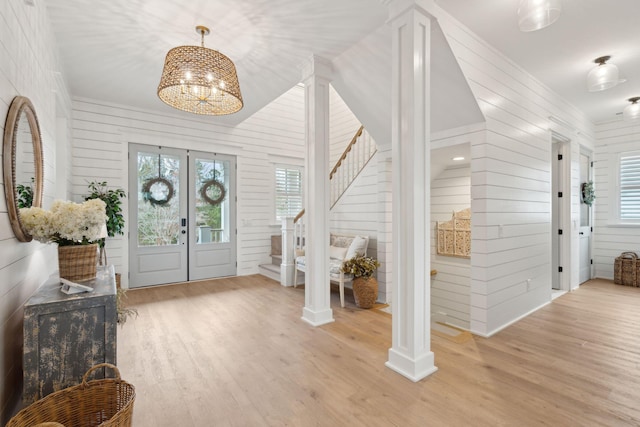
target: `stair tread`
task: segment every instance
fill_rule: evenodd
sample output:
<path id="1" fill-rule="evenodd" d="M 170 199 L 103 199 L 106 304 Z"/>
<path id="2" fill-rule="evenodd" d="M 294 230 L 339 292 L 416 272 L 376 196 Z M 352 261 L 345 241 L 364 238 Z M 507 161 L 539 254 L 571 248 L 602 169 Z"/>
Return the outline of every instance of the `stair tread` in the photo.
<path id="1" fill-rule="evenodd" d="M 262 264 L 258 266 L 261 268 L 280 273 L 280 267 L 279 265 L 269 264 Z"/>

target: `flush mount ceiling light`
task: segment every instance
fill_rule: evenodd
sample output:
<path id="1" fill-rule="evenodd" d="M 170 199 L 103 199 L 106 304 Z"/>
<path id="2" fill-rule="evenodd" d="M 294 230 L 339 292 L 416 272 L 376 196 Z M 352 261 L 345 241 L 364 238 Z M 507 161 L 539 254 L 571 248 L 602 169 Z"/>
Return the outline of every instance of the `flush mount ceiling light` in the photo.
<path id="1" fill-rule="evenodd" d="M 631 103 L 625 107 L 623 111 L 623 119 L 627 121 L 636 120 L 640 117 L 640 104 L 637 103 L 640 101 L 640 97 L 632 97 L 627 100 Z"/>
<path id="2" fill-rule="evenodd" d="M 229 58 L 218 51 L 204 47 L 204 36 L 209 34 L 209 29 L 203 26 L 196 26 L 196 32 L 201 35 L 201 46 L 180 46 L 172 49 L 167 53 L 163 70 L 157 93 L 160 99 L 167 104 L 177 109 L 197 114 L 208 115 L 223 115 L 235 113 L 243 107 L 243 102 L 236 71 L 235 66 Z"/>
<path id="3" fill-rule="evenodd" d="M 528 32 L 539 30 L 548 26 L 555 22 L 560 16 L 562 9 L 560 0 L 520 0 L 519 7 L 517 12 L 518 18 L 518 24 L 521 31 Z"/>
<path id="4" fill-rule="evenodd" d="M 612 58 L 607 55 L 595 59 L 594 63 L 599 64 L 589 72 L 587 78 L 587 87 L 590 92 L 602 91 L 613 87 L 626 80 L 619 78 L 619 74 L 618 67 L 615 65 L 607 62 Z"/>

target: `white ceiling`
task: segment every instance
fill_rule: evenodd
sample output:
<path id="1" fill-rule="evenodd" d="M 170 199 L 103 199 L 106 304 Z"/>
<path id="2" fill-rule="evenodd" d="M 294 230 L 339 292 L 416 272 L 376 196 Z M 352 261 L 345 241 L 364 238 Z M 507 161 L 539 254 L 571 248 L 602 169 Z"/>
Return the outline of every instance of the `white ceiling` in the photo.
<path id="1" fill-rule="evenodd" d="M 205 46 L 219 50 L 236 63 L 245 105 L 239 114 L 211 119 L 233 124 L 245 119 L 300 81 L 300 65 L 313 54 L 332 59 L 386 22 L 387 10 L 380 0 L 191 0 L 187 2 L 170 0 L 43 0 L 49 11 L 58 45 L 66 79 L 73 95 L 153 110 L 180 113 L 163 104 L 157 97 L 156 91 L 166 52 L 175 46 L 200 43 L 195 25 L 211 27 L 211 35 L 205 38 Z M 559 20 L 548 28 L 533 33 L 521 33 L 516 26 L 517 0 L 434 0 L 443 8 L 491 44 L 597 122 L 615 119 L 631 96 L 640 96 L 640 33 L 636 22 L 640 14 L 640 0 L 562 0 L 563 12 Z M 607 91 L 595 93 L 586 92 L 585 79 L 594 58 L 609 54 L 627 82 Z"/>
<path id="2" fill-rule="evenodd" d="M 563 10 L 559 19 L 549 27 L 535 32 L 525 33 L 519 31 L 516 17 L 519 0 L 435 0 L 438 5 L 516 63 L 575 106 L 585 112 L 593 123 L 616 119 L 627 104 L 626 100 L 633 96 L 640 96 L 640 31 L 638 23 L 640 16 L 640 0 L 561 0 Z M 611 62 L 618 66 L 621 77 L 627 78 L 626 82 L 606 91 L 591 93 L 586 90 L 586 75 L 595 65 L 592 60 L 603 55 L 611 55 Z"/>

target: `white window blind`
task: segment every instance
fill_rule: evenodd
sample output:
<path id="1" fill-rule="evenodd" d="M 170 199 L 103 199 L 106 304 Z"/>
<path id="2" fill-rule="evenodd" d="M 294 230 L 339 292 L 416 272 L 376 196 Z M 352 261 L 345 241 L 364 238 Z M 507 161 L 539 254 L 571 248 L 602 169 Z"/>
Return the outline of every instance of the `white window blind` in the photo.
<path id="1" fill-rule="evenodd" d="M 282 218 L 291 217 L 295 217 L 302 209 L 303 200 L 302 185 L 302 173 L 299 168 L 278 166 L 275 171 L 276 185 L 275 203 L 276 207 L 276 220 L 280 221 Z"/>
<path id="2" fill-rule="evenodd" d="M 620 156 L 620 173 L 619 177 L 620 187 L 620 220 L 640 221 L 640 152 L 624 153 Z"/>

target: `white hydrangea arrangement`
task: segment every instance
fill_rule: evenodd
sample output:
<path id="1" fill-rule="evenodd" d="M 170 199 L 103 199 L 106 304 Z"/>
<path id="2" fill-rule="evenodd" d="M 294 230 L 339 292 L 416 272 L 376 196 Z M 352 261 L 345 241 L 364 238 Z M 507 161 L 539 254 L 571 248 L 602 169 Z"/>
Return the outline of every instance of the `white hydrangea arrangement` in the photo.
<path id="1" fill-rule="evenodd" d="M 50 210 L 34 207 L 20 209 L 21 222 L 34 239 L 44 243 L 52 242 L 62 246 L 88 244 L 93 243 L 102 237 L 107 218 L 105 202 L 99 199 L 92 199 L 81 203 L 58 200 L 54 201 Z"/>

